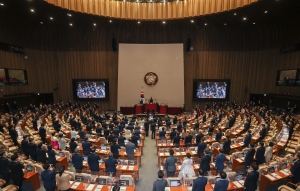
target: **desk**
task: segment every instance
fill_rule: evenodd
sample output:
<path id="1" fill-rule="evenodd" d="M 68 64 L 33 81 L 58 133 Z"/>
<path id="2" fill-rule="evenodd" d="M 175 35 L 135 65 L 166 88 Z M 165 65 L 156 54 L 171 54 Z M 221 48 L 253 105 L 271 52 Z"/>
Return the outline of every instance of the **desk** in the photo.
<path id="1" fill-rule="evenodd" d="M 185 155 L 188 153 L 189 153 L 193 156 L 191 157 L 196 156 L 198 159 L 198 156 L 197 151 L 187 151 L 185 152 L 174 152 L 174 157 L 176 157 L 182 159 L 187 156 Z M 168 152 L 158 152 L 158 166 L 161 166 L 159 165 L 165 163 L 163 162 L 166 158 L 170 156 L 170 153 Z"/>
<path id="2" fill-rule="evenodd" d="M 121 105 L 120 110 L 123 115 L 129 115 L 134 113 L 134 107 L 130 106 L 122 106 Z"/>
<path id="3" fill-rule="evenodd" d="M 245 163 L 243 158 L 236 158 L 238 159 L 233 159 L 232 167 L 232 171 L 237 171 L 237 169 L 240 169 L 245 168 Z"/>
<path id="4" fill-rule="evenodd" d="M 277 171 L 275 172 L 267 175 L 263 174 L 262 173 L 259 188 L 259 190 L 266 190 L 269 185 L 273 184 L 277 184 L 277 183 L 290 177 L 291 175 L 289 170 L 288 169 Z"/>
<path id="5" fill-rule="evenodd" d="M 232 190 L 236 191 L 240 191 L 244 190 L 244 188 L 242 184 L 237 181 L 233 181 L 235 182 L 229 182 L 228 188 L 227 189 L 228 191 Z M 186 191 L 188 190 L 188 186 L 181 186 L 177 187 L 170 187 L 170 191 Z M 213 191 L 213 185 L 209 184 L 207 184 L 205 188 L 205 191 Z M 239 186 L 236 186 L 237 185 Z"/>
<path id="6" fill-rule="evenodd" d="M 70 131 L 65 128 L 62 128 L 61 130 L 67 137 L 67 138 L 71 139 L 71 135 Z"/>
<path id="7" fill-rule="evenodd" d="M 175 115 L 177 115 L 182 113 L 182 107 L 168 107 L 168 114 Z"/>
<path id="8" fill-rule="evenodd" d="M 26 173 L 23 177 L 23 179 L 34 187 L 34 190 L 38 190 L 40 188 L 40 184 L 39 175 L 37 172 L 30 172 Z"/>
<path id="9" fill-rule="evenodd" d="M 136 106 L 135 104 L 135 114 L 143 114 L 143 105 L 141 105 L 137 104 Z"/>
<path id="10" fill-rule="evenodd" d="M 71 187 L 70 190 L 73 191 L 83 191 L 87 190 L 84 187 L 84 183 L 81 183 L 75 188 L 72 188 L 72 184 L 73 185 L 76 183 L 72 181 L 71 182 Z M 103 191 L 110 191 L 112 186 L 108 185 L 103 185 L 102 189 L 100 190 Z M 126 190 L 127 191 L 135 191 L 135 186 L 131 185 L 127 187 Z M 98 190 L 100 189 L 96 189 L 98 185 L 96 184 L 95 183 L 94 186 L 91 190 L 88 191 L 93 191 Z M 86 188 L 90 185 L 93 185 L 93 184 L 85 183 L 86 184 Z"/>
<path id="11" fill-rule="evenodd" d="M 66 170 L 67 168 L 68 170 L 68 161 L 66 156 L 62 157 L 57 157 L 56 159 L 56 163 L 60 165 L 60 166 L 64 166 Z"/>

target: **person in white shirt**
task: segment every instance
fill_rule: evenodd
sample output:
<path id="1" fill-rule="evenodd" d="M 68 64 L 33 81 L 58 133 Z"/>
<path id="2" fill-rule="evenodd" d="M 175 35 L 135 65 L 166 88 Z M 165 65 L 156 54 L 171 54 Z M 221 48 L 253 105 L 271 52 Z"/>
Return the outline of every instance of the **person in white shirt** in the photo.
<path id="1" fill-rule="evenodd" d="M 268 162 L 272 159 L 273 153 L 273 145 L 275 145 L 271 142 L 270 142 L 268 147 L 266 147 L 264 157 L 265 155 L 265 159 L 267 163 Z"/>
<path id="2" fill-rule="evenodd" d="M 191 154 L 189 153 L 187 153 L 186 157 L 183 161 L 180 169 L 179 176 L 178 176 L 180 180 L 184 177 L 184 178 L 188 177 L 189 178 L 195 176 L 195 172 L 192 165 L 193 164 L 193 160 L 191 158 Z"/>

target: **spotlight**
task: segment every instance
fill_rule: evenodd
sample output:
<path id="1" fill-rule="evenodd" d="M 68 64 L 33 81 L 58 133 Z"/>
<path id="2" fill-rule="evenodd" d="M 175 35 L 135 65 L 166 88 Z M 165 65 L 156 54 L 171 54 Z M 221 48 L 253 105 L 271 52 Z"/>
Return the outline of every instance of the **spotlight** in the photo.
<path id="1" fill-rule="evenodd" d="M 203 24 L 206 26 L 207 24 L 208 23 Z"/>
<path id="2" fill-rule="evenodd" d="M 96 23 L 92 24 L 95 26 L 96 26 Z"/>
<path id="3" fill-rule="evenodd" d="M 266 11 L 263 13 L 267 13 L 269 11 Z"/>
<path id="4" fill-rule="evenodd" d="M 73 24 L 71 23 L 68 25 L 73 26 Z"/>
<path id="5" fill-rule="evenodd" d="M 227 25 L 225 22 L 224 25 Z"/>
<path id="6" fill-rule="evenodd" d="M 234 15 L 237 15 L 237 13 L 234 13 Z"/>
<path id="7" fill-rule="evenodd" d="M 140 24 L 140 21 L 138 21 L 138 24 Z"/>
<path id="8" fill-rule="evenodd" d="M 167 22 L 164 21 L 161 23 L 165 24 Z"/>
<path id="9" fill-rule="evenodd" d="M 244 16 L 243 20 L 247 20 L 246 16 L 245 18 Z"/>
<path id="10" fill-rule="evenodd" d="M 253 22 L 253 26 L 254 25 L 257 23 Z"/>
<path id="11" fill-rule="evenodd" d="M 40 24 L 43 24 L 43 22 L 40 22 Z"/>
<path id="12" fill-rule="evenodd" d="M 34 9 L 29 10 L 32 12 L 34 12 Z"/>
<path id="13" fill-rule="evenodd" d="M 2 3 L 0 3 L 0 6 L 4 6 L 4 4 Z"/>
<path id="14" fill-rule="evenodd" d="M 194 20 L 191 20 L 191 23 L 194 23 Z"/>
<path id="15" fill-rule="evenodd" d="M 112 20 L 109 20 L 109 22 L 112 22 Z"/>
<path id="16" fill-rule="evenodd" d="M 53 20 L 53 17 L 50 17 L 50 20 Z"/>
<path id="17" fill-rule="evenodd" d="M 67 16 L 71 17 L 72 15 L 69 13 L 67 13 Z"/>

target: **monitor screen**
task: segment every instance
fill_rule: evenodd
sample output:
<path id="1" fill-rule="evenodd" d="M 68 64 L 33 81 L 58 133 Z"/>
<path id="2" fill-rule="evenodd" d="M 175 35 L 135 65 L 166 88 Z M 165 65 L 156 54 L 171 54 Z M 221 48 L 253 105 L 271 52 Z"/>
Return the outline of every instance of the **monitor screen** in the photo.
<path id="1" fill-rule="evenodd" d="M 238 158 L 243 158 L 244 157 L 244 153 L 240 153 L 238 156 Z"/>
<path id="2" fill-rule="evenodd" d="M 77 175 L 75 175 L 75 181 L 78 182 L 82 182 L 83 180 L 83 176 Z"/>
<path id="3" fill-rule="evenodd" d="M 281 168 L 282 170 L 287 168 L 287 162 L 285 162 L 281 164 Z"/>
<path id="4" fill-rule="evenodd" d="M 176 187 L 180 186 L 180 180 L 170 180 L 170 187 Z"/>
<path id="5" fill-rule="evenodd" d="M 198 151 L 198 146 L 195 146 L 195 151 Z"/>
<path id="6" fill-rule="evenodd" d="M 297 70 L 295 69 L 293 70 L 278 70 L 277 73 L 277 78 L 276 85 L 279 86 L 294 86 L 297 80 L 296 81 L 297 77 Z"/>
<path id="7" fill-rule="evenodd" d="M 105 146 L 101 146 L 101 150 L 106 150 L 108 148 Z"/>
<path id="8" fill-rule="evenodd" d="M 128 165 L 134 166 L 138 164 L 137 163 L 135 160 L 128 160 Z"/>
<path id="9" fill-rule="evenodd" d="M 219 144 L 219 147 L 222 148 L 223 146 L 223 144 Z"/>
<path id="10" fill-rule="evenodd" d="M 96 181 L 97 184 L 102 185 L 106 185 L 106 179 L 102 178 L 97 178 Z"/>
<path id="11" fill-rule="evenodd" d="M 82 146 L 82 143 L 77 143 L 78 146 Z"/>
<path id="12" fill-rule="evenodd" d="M 86 156 L 82 157 L 84 158 L 84 161 L 88 161 L 88 157 Z"/>
<path id="13" fill-rule="evenodd" d="M 26 171 L 30 171 L 29 172 L 33 171 L 33 166 L 31 165 L 27 165 L 26 167 Z"/>
<path id="14" fill-rule="evenodd" d="M 195 79 L 193 83 L 193 99 L 196 100 L 204 100 L 202 101 L 214 99 L 215 100 L 227 100 L 229 99 L 230 85 L 230 80 L 228 79 Z"/>
<path id="15" fill-rule="evenodd" d="M 275 167 L 273 166 L 268 168 L 268 172 L 271 173 L 275 172 Z"/>
<path id="16" fill-rule="evenodd" d="M 60 157 L 64 157 L 66 155 L 62 152 L 59 152 L 58 155 Z"/>
<path id="17" fill-rule="evenodd" d="M 76 100 L 92 99 L 103 100 L 108 100 L 109 96 L 109 86 L 108 88 L 109 83 L 108 79 L 73 79 L 73 95 Z"/>
<path id="18" fill-rule="evenodd" d="M 129 185 L 129 180 L 119 180 L 120 187 L 121 186 L 123 186 L 128 187 Z"/>

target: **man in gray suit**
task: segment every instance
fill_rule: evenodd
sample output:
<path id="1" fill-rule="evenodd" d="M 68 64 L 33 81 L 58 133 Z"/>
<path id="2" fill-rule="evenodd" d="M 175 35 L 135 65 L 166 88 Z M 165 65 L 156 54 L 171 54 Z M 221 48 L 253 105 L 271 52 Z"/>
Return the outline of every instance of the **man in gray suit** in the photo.
<path id="1" fill-rule="evenodd" d="M 167 173 L 167 177 L 174 177 L 175 171 L 176 171 L 176 167 L 175 165 L 177 161 L 177 158 L 173 156 L 174 154 L 174 150 L 171 149 L 170 151 L 170 155 L 167 159 L 166 157 L 164 168 Z"/>
<path id="2" fill-rule="evenodd" d="M 154 180 L 153 187 L 152 191 L 164 191 L 166 186 L 168 185 L 167 180 L 163 179 L 164 173 L 162 170 L 159 170 L 158 173 L 158 178 L 155 182 Z"/>
<path id="3" fill-rule="evenodd" d="M 128 158 L 128 160 L 134 160 L 134 149 L 136 149 L 136 148 L 135 144 L 132 143 L 131 138 L 130 138 L 128 143 L 127 143 L 125 147 L 126 147 L 126 151 Z"/>

